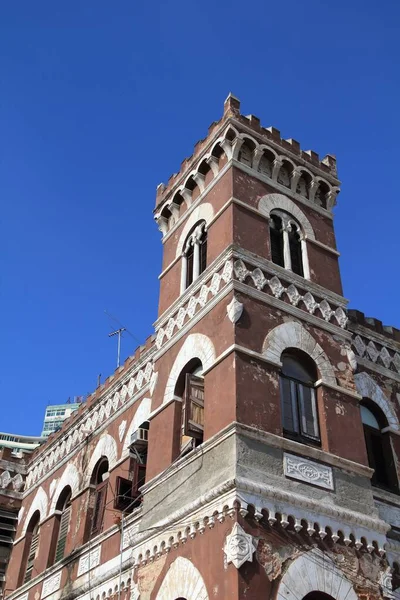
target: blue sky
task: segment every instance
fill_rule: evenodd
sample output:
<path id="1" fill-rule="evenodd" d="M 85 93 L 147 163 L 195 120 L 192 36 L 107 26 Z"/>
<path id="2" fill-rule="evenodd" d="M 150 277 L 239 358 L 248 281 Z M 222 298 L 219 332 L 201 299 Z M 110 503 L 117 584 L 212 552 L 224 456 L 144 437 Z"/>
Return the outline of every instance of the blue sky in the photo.
<path id="1" fill-rule="evenodd" d="M 336 209 L 336 228 L 345 294 L 352 306 L 399 328 L 397 271 L 399 248 L 398 138 L 400 131 L 399 33 L 400 9 L 399 2 L 362 0 L 329 2 L 288 0 L 284 3 L 257 1 L 245 4 L 236 0 L 205 4 L 198 1 L 143 2 L 94 0 L 59 2 L 23 0 L 1 4 L 0 13 L 0 83 L 1 313 L 0 431 L 39 434 L 45 406 L 94 390 L 98 373 L 106 377 L 115 369 L 116 341 L 107 334 L 119 325 L 104 313 L 105 309 L 129 329 L 122 342 L 123 360 L 151 333 L 156 314 L 161 252 L 160 235 L 152 219 L 156 185 L 178 170 L 182 159 L 191 154 L 195 142 L 206 135 L 208 125 L 220 117 L 224 100 L 230 90 L 242 101 L 242 113 L 258 115 L 264 126 L 275 125 L 285 136 L 299 140 L 303 148 L 337 155 L 342 190 Z"/>

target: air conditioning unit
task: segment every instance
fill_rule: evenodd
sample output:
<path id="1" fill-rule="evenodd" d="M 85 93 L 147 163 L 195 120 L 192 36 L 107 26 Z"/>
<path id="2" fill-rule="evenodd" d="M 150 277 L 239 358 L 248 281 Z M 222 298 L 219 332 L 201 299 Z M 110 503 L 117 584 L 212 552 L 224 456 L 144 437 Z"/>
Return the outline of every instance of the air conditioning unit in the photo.
<path id="1" fill-rule="evenodd" d="M 148 443 L 148 429 L 143 428 L 139 427 L 138 429 L 131 434 L 130 445 L 138 449 L 146 447 Z"/>

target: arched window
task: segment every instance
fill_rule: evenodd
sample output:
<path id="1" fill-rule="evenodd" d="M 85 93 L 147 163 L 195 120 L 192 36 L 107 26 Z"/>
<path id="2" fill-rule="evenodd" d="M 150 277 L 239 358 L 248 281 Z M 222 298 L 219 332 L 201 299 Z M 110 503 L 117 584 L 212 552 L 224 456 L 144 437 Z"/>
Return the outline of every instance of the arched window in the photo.
<path id="1" fill-rule="evenodd" d="M 202 443 L 204 439 L 204 386 L 203 367 L 201 361 L 197 359 L 192 359 L 182 371 L 177 381 L 175 389 L 175 395 L 182 398 L 182 421 L 181 452 L 183 454 Z"/>
<path id="2" fill-rule="evenodd" d="M 320 440 L 317 405 L 314 384 L 317 379 L 317 373 L 315 364 L 309 356 L 301 351 L 289 349 L 283 353 L 281 358 L 282 364 L 280 379 L 282 418 L 284 435 L 301 442 L 319 444 Z"/>
<path id="3" fill-rule="evenodd" d="M 91 530 L 91 535 L 93 536 L 98 534 L 102 531 L 104 514 L 108 484 L 109 470 L 109 464 L 106 457 L 102 457 L 98 462 L 93 472 L 91 480 L 91 484 L 95 486 L 94 500 L 93 507 Z"/>
<path id="4" fill-rule="evenodd" d="M 275 263 L 303 277 L 304 277 L 304 266 L 307 265 L 307 252 L 305 238 L 300 226 L 292 216 L 281 210 L 275 210 L 271 213 L 269 222 L 270 226 L 271 260 Z"/>
<path id="5" fill-rule="evenodd" d="M 32 579 L 34 564 L 37 554 L 39 543 L 39 531 L 40 515 L 39 511 L 36 511 L 31 518 L 27 528 L 25 542 L 23 562 L 26 565 L 25 570 L 21 568 L 21 571 L 24 575 L 22 583 L 27 583 Z"/>
<path id="6" fill-rule="evenodd" d="M 207 260 L 207 228 L 205 220 L 197 223 L 188 236 L 184 245 L 182 260 L 181 285 L 181 293 L 195 281 L 206 268 Z"/>
<path id="7" fill-rule="evenodd" d="M 51 551 L 49 558 L 48 566 L 51 566 L 55 562 L 61 560 L 64 556 L 71 514 L 71 489 L 68 485 L 60 495 L 56 505 L 56 520 L 54 532 L 54 539 L 57 540 L 53 551 Z"/>
<path id="8" fill-rule="evenodd" d="M 372 485 L 393 491 L 398 493 L 398 482 L 395 463 L 389 435 L 389 431 L 384 433 L 382 431 L 388 424 L 385 417 L 378 407 L 372 402 L 365 398 L 360 407 L 368 458 L 369 466 L 375 470 L 371 481 Z"/>

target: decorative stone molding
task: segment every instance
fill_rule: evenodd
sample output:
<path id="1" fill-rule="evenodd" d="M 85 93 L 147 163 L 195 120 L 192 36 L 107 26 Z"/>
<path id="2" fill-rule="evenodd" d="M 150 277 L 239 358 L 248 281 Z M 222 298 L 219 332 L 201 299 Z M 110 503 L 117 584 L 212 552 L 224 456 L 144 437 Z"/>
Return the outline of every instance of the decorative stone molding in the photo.
<path id="1" fill-rule="evenodd" d="M 179 556 L 171 565 L 162 583 L 159 591 L 155 600 L 175 600 L 178 598 L 185 598 L 185 600 L 209 600 L 209 598 L 204 581 L 200 573 L 190 560 Z"/>
<path id="2" fill-rule="evenodd" d="M 307 238 L 314 240 L 315 236 L 311 223 L 305 215 L 293 201 L 283 194 L 272 193 L 260 198 L 258 205 L 259 211 L 263 214 L 269 217 L 271 212 L 275 209 L 281 209 L 293 216 L 300 224 Z"/>
<path id="3" fill-rule="evenodd" d="M 354 376 L 357 391 L 363 398 L 368 398 L 377 404 L 385 415 L 388 422 L 388 426 L 396 431 L 400 431 L 399 421 L 389 399 L 383 391 L 367 372 L 361 372 Z"/>
<path id="4" fill-rule="evenodd" d="M 178 354 L 171 369 L 166 385 L 163 404 L 170 402 L 174 396 L 176 383 L 180 374 L 185 366 L 191 359 L 196 358 L 200 360 L 204 371 L 212 365 L 216 358 L 216 354 L 214 346 L 210 338 L 200 333 L 194 333 L 187 337 Z"/>
<path id="5" fill-rule="evenodd" d="M 98 545 L 98 546 L 85 555 L 81 557 L 79 561 L 78 568 L 77 577 L 78 577 L 86 573 L 100 564 L 101 546 L 102 545 Z"/>
<path id="6" fill-rule="evenodd" d="M 45 579 L 43 583 L 42 588 L 41 598 L 46 597 L 55 592 L 58 591 L 60 587 L 62 571 L 61 571 L 52 576 L 47 579 Z"/>
<path id="7" fill-rule="evenodd" d="M 140 596 L 140 592 L 137 584 L 133 583 L 131 585 L 131 589 L 130 600 L 139 600 Z"/>
<path id="8" fill-rule="evenodd" d="M 237 300 L 237 299 L 234 295 L 231 301 L 227 306 L 227 315 L 229 319 L 232 323 L 236 323 L 240 318 L 243 312 L 244 304 Z"/>
<path id="9" fill-rule="evenodd" d="M 382 593 L 383 598 L 387 598 L 387 599 L 391 600 L 395 598 L 395 594 L 393 590 L 392 579 L 392 570 L 389 566 L 385 571 L 381 573 L 381 577 L 380 578 L 379 583 Z"/>
<path id="10" fill-rule="evenodd" d="M 68 463 L 61 477 L 58 481 L 57 486 L 52 496 L 52 500 L 50 508 L 50 514 L 54 512 L 60 495 L 67 486 L 71 487 L 72 498 L 76 495 L 80 488 L 80 477 L 77 469 L 74 464 Z"/>
<path id="11" fill-rule="evenodd" d="M 4 489 L 8 488 L 11 484 L 14 491 L 19 491 L 23 488 L 24 482 L 22 475 L 19 473 L 15 474 L 13 477 L 7 469 L 0 474 L 0 488 Z"/>
<path id="12" fill-rule="evenodd" d="M 34 498 L 27 514 L 26 515 L 22 531 L 22 536 L 24 536 L 32 516 L 38 510 L 40 514 L 40 522 L 47 516 L 48 508 L 48 498 L 46 493 L 42 487 L 39 487 Z"/>
<path id="13" fill-rule="evenodd" d="M 336 379 L 334 370 L 325 353 L 321 347 L 302 325 L 294 321 L 290 321 L 282 324 L 271 330 L 264 340 L 262 352 L 267 359 L 275 363 L 280 363 L 283 351 L 288 348 L 297 348 L 305 352 L 313 359 L 317 366 L 321 380 L 329 384 L 336 385 Z"/>
<path id="14" fill-rule="evenodd" d="M 377 345 L 374 341 L 361 337 L 360 335 L 356 335 L 353 340 L 352 344 L 356 355 L 357 356 L 375 364 L 380 364 L 387 369 L 395 369 L 396 373 L 400 373 L 400 354 L 392 349 L 389 353 L 388 347 Z"/>
<path id="15" fill-rule="evenodd" d="M 199 221 L 205 221 L 208 226 L 214 216 L 214 209 L 212 204 L 206 202 L 201 204 L 194 210 L 187 220 L 184 226 L 180 235 L 176 248 L 176 257 L 178 257 L 182 254 L 184 247 L 185 242 L 187 237 L 189 233 Z"/>
<path id="16" fill-rule="evenodd" d="M 199 290 L 189 298 L 184 299 L 182 303 L 178 306 L 164 325 L 159 327 L 156 339 L 156 346 L 159 350 L 164 343 L 165 337 L 169 341 L 176 332 L 180 331 L 185 324 L 194 318 L 198 306 L 201 308 L 205 307 L 232 278 L 232 274 L 233 268 L 231 260 L 227 260 L 224 264 L 223 268 L 221 272 L 214 272 L 208 286 L 204 283 Z"/>
<path id="17" fill-rule="evenodd" d="M 86 470 L 85 485 L 89 485 L 92 474 L 95 467 L 99 460 L 104 456 L 108 459 L 109 467 L 109 471 L 115 466 L 118 457 L 117 452 L 117 444 L 114 438 L 109 434 L 103 434 L 100 438 L 93 452 Z"/>
<path id="18" fill-rule="evenodd" d="M 140 403 L 130 424 L 126 433 L 124 442 L 123 447 L 122 456 L 128 455 L 129 451 L 130 442 L 131 434 L 139 428 L 141 424 L 148 420 L 151 412 L 151 398 L 144 398 Z"/>
<path id="19" fill-rule="evenodd" d="M 302 300 L 306 309 L 310 314 L 314 314 L 318 309 L 322 318 L 328 322 L 333 318 L 342 329 L 346 328 L 348 319 L 346 313 L 343 308 L 340 306 L 333 310 L 328 302 L 324 297 L 320 302 L 316 301 L 312 293 L 308 291 L 303 294 L 300 293 L 295 285 L 291 283 L 286 287 L 282 284 L 280 279 L 275 275 L 270 279 L 265 276 L 263 271 L 258 267 L 252 270 L 248 269 L 242 260 L 239 259 L 234 262 L 234 273 L 239 281 L 244 282 L 250 278 L 257 290 L 262 291 L 268 286 L 272 294 L 275 298 L 280 299 L 285 293 L 291 305 L 297 307 Z"/>
<path id="20" fill-rule="evenodd" d="M 124 437 L 125 432 L 126 428 L 127 421 L 125 420 L 123 420 L 120 424 L 118 430 L 119 441 L 122 442 L 122 440 Z"/>
<path id="21" fill-rule="evenodd" d="M 285 476 L 295 479 L 320 487 L 331 490 L 334 490 L 333 472 L 331 467 L 294 455 L 286 453 L 284 453 L 284 472 Z"/>
<path id="22" fill-rule="evenodd" d="M 153 374 L 153 363 L 150 359 L 143 368 L 139 368 L 133 373 L 128 381 L 121 386 L 115 393 L 106 395 L 90 410 L 87 410 L 80 420 L 76 424 L 66 431 L 64 436 L 59 438 L 55 444 L 50 444 L 46 450 L 39 455 L 38 459 L 33 461 L 33 465 L 26 479 L 25 489 L 27 490 L 44 475 L 53 468 L 57 466 L 61 459 L 67 456 L 75 451 L 78 444 L 83 441 L 88 434 L 95 431 L 119 409 L 136 393 L 149 383 Z"/>
<path id="23" fill-rule="evenodd" d="M 341 570 L 339 570 L 331 559 L 324 553 L 318 550 L 313 550 L 301 555 L 292 562 L 282 578 L 278 589 L 277 600 L 297 600 L 305 597 L 308 593 L 320 591 L 330 596 L 336 600 L 358 600 L 357 594 L 354 590 L 352 585 Z"/>
<path id="24" fill-rule="evenodd" d="M 238 569 L 247 561 L 252 562 L 253 558 L 253 554 L 255 551 L 255 547 L 253 543 L 253 537 L 245 532 L 245 530 L 237 523 L 235 523 L 230 534 L 226 538 L 224 548 L 227 564 L 231 563 Z"/>

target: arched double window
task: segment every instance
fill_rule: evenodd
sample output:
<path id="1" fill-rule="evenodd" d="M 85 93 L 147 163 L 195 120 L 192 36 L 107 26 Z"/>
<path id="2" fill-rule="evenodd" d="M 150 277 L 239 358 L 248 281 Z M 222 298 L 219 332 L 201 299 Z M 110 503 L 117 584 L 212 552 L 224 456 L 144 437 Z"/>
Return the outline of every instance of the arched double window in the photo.
<path id="1" fill-rule="evenodd" d="M 387 420 L 381 410 L 371 401 L 364 398 L 360 407 L 369 465 L 374 471 L 371 482 L 373 486 L 383 488 L 393 492 L 398 493 L 398 481 L 389 432 L 382 431 L 388 426 Z"/>
<path id="2" fill-rule="evenodd" d="M 316 395 L 314 385 L 317 379 L 317 372 L 315 364 L 309 356 L 301 351 L 288 349 L 281 356 L 282 366 L 280 380 L 281 400 L 283 431 L 285 436 L 304 443 L 320 444 L 320 436 Z"/>
<path id="3" fill-rule="evenodd" d="M 184 246 L 182 258 L 181 285 L 181 293 L 195 281 L 206 268 L 207 258 L 207 226 L 205 221 L 202 221 L 196 224 L 186 239 Z"/>
<path id="4" fill-rule="evenodd" d="M 292 216 L 281 210 L 275 210 L 271 213 L 269 222 L 270 226 L 271 260 L 275 263 L 303 277 L 305 276 L 305 272 L 308 267 L 306 242 L 300 226 Z"/>
<path id="5" fill-rule="evenodd" d="M 109 464 L 106 457 L 102 457 L 98 462 L 93 472 L 91 480 L 92 486 L 95 486 L 93 497 L 93 506 L 91 528 L 91 536 L 98 535 L 102 531 L 107 492 L 109 472 Z"/>
<path id="6" fill-rule="evenodd" d="M 23 557 L 23 566 L 20 573 L 23 574 L 23 581 L 20 583 L 27 583 L 32 579 L 34 567 L 34 563 L 36 558 L 39 544 L 39 534 L 40 514 L 37 510 L 32 516 L 27 528 L 26 532 L 25 545 Z"/>
<path id="7" fill-rule="evenodd" d="M 71 515 L 71 488 L 67 485 L 60 495 L 56 505 L 56 519 L 54 531 L 54 539 L 56 543 L 53 547 L 50 553 L 48 564 L 49 567 L 55 562 L 57 562 L 64 557 L 67 538 Z"/>

